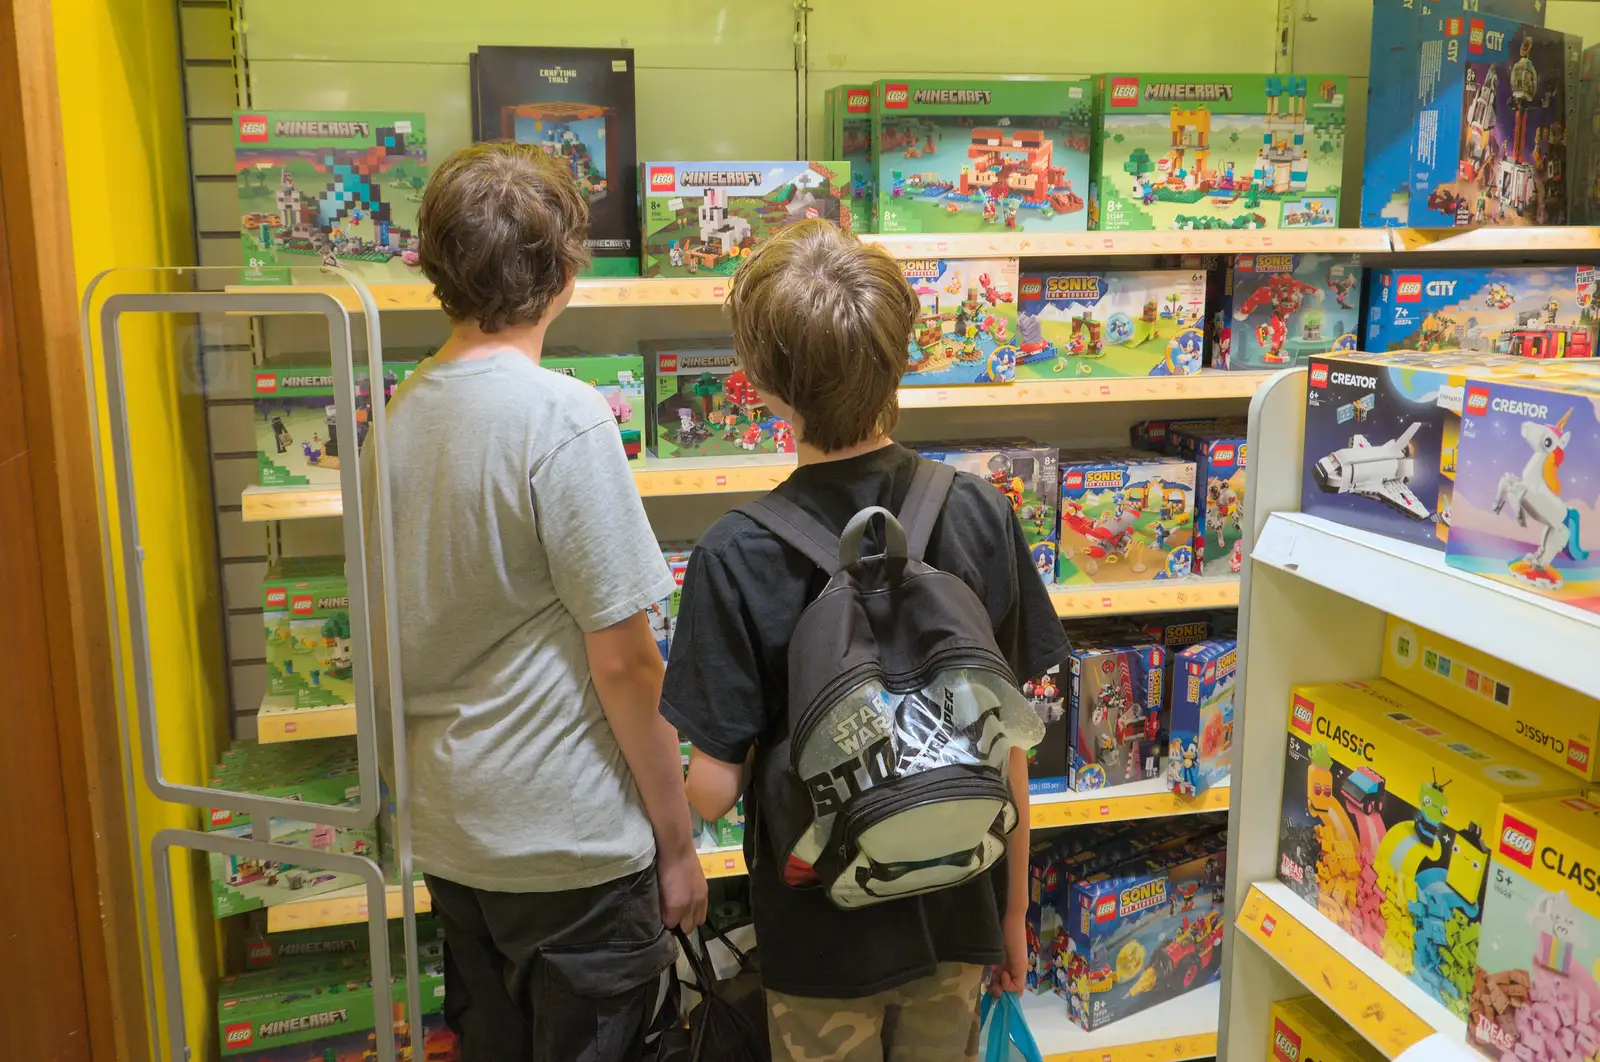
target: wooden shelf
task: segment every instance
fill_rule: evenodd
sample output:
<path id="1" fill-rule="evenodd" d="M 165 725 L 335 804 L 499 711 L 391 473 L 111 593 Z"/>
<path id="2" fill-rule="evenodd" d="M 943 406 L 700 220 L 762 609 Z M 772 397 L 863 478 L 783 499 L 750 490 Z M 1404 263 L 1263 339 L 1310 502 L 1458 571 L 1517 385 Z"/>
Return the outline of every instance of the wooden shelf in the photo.
<path id="1" fill-rule="evenodd" d="M 1030 825 L 1033 830 L 1088 824 L 1185 815 L 1227 810 L 1231 791 L 1227 783 L 1194 797 L 1182 797 L 1170 792 L 1163 777 L 1094 791 L 1031 797 Z"/>
<path id="2" fill-rule="evenodd" d="M 343 705 L 309 708 L 294 707 L 293 697 L 274 697 L 270 694 L 264 697 L 256 717 L 257 733 L 256 740 L 263 744 L 334 737 L 351 736 L 356 733 L 356 708 L 351 705 Z"/>
<path id="3" fill-rule="evenodd" d="M 1239 579 L 1229 576 L 1051 589 L 1051 598 L 1057 614 L 1066 618 L 1104 615 L 1136 614 L 1172 610 L 1237 607 L 1240 599 Z"/>
<path id="4" fill-rule="evenodd" d="M 774 455 L 736 464 L 725 464 L 714 458 L 696 458 L 661 461 L 649 460 L 644 468 L 635 468 L 633 475 L 640 495 L 644 497 L 717 493 L 751 493 L 768 491 L 788 478 L 796 466 L 793 459 Z"/>
<path id="5" fill-rule="evenodd" d="M 1028 1024 L 1046 1062 L 1177 1062 L 1216 1055 L 1221 985 L 1212 983 L 1091 1032 L 1085 1032 L 1068 1020 L 1066 1001 L 1052 994 L 1025 993 L 1021 999 Z"/>
<path id="6" fill-rule="evenodd" d="M 1516 253 L 1595 250 L 1600 248 L 1600 227 L 1578 226 L 1552 226 L 1546 227 L 1485 228 L 1473 229 L 1388 229 L 1394 252 L 1432 252 L 1465 253 L 1500 252 Z"/>
<path id="7" fill-rule="evenodd" d="M 248 486 L 241 494 L 241 512 L 243 521 L 252 522 L 340 516 L 342 512 L 342 496 L 339 488 L 309 486 L 287 487 Z"/>
<path id="8" fill-rule="evenodd" d="M 1248 399 L 1274 374 L 1270 372 L 1226 372 L 1209 370 L 1195 375 L 1171 377 L 1086 377 L 1024 381 L 1009 385 L 988 385 L 961 387 L 905 387 L 899 391 L 901 409 L 982 408 L 1104 402 L 1129 402 L 1237 399 Z"/>
<path id="9" fill-rule="evenodd" d="M 1004 230 L 970 234 L 863 235 L 862 240 L 885 247 L 897 258 L 968 258 L 1134 256 L 1177 254 L 1232 254 L 1268 251 L 1282 253 L 1386 253 L 1392 249 L 1391 230 L 1330 228 L 1294 230 L 1211 230 L 1030 233 Z"/>

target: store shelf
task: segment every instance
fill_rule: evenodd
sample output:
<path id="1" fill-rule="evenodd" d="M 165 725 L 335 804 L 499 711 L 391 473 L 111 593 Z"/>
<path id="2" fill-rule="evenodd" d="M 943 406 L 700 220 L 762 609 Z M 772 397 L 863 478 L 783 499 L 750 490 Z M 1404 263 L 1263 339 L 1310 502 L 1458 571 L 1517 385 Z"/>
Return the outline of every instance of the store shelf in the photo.
<path id="1" fill-rule="evenodd" d="M 899 392 L 901 409 L 982 408 L 1102 402 L 1150 402 L 1190 400 L 1249 399 L 1273 373 L 1206 371 L 1195 375 L 1170 377 L 1087 377 L 1023 381 L 1015 384 L 936 388 L 932 387 L 906 387 Z"/>
<path id="2" fill-rule="evenodd" d="M 1093 791 L 1031 797 L 1030 825 L 1034 830 L 1067 826 L 1183 815 L 1227 810 L 1230 792 L 1227 783 L 1194 797 L 1181 797 L 1170 792 L 1164 779 L 1160 778 Z"/>
<path id="3" fill-rule="evenodd" d="M 718 277 L 664 279 L 626 278 L 584 278 L 577 283 L 571 306 L 636 307 L 719 306 L 727 296 L 729 277 Z M 369 285 L 375 305 L 382 311 L 439 310 L 431 284 L 417 283 L 382 283 Z M 235 285 L 225 289 L 230 293 L 251 293 L 319 292 L 334 296 L 347 311 L 360 312 L 362 308 L 353 287 L 339 285 L 299 287 Z"/>
<path id="4" fill-rule="evenodd" d="M 1593 648 L 1600 643 L 1600 616 L 1447 565 L 1440 551 L 1350 528 L 1300 513 L 1275 513 L 1269 517 L 1251 555 L 1254 562 L 1279 569 L 1532 671 L 1589 696 L 1600 696 L 1600 668 L 1594 667 Z"/>
<path id="5" fill-rule="evenodd" d="M 1421 1040 L 1438 1035 L 1438 1047 L 1457 1046 L 1463 1059 L 1475 1057 L 1465 1043 L 1465 1024 L 1408 979 L 1358 943 L 1278 881 L 1252 884 L 1234 926 L 1342 1018 L 1391 1060 Z"/>
<path id="6" fill-rule="evenodd" d="M 263 744 L 355 735 L 356 731 L 356 711 L 353 705 L 345 705 L 311 708 L 294 707 L 293 697 L 274 697 L 270 694 L 264 697 L 256 717 L 257 741 Z"/>
<path id="7" fill-rule="evenodd" d="M 342 511 L 342 497 L 339 488 L 310 486 L 278 487 L 248 486 L 241 493 L 241 514 L 244 521 L 253 522 L 339 516 Z"/>
<path id="8" fill-rule="evenodd" d="M 1092 1032 L 1084 1032 L 1068 1020 L 1065 1000 L 1052 994 L 1023 994 L 1023 1007 L 1029 1026 L 1046 1062 L 1177 1062 L 1216 1055 L 1221 985 L 1213 983 Z"/>
<path id="9" fill-rule="evenodd" d="M 691 458 L 661 461 L 648 458 L 645 467 L 633 470 L 635 484 L 641 496 L 652 497 L 714 493 L 748 493 L 768 491 L 788 478 L 796 466 L 793 456 L 772 455 L 750 458 L 732 466 L 716 458 Z"/>
<path id="10" fill-rule="evenodd" d="M 1579 251 L 1600 249 L 1600 227 L 1574 226 L 1459 229 L 1389 229 L 1393 250 L 1397 252 L 1526 252 Z"/>
<path id="11" fill-rule="evenodd" d="M 1232 254 L 1268 251 L 1283 253 L 1335 252 L 1340 253 L 1384 253 L 1392 250 L 1391 230 L 1330 228 L 1294 230 L 1200 230 L 1032 233 L 1000 230 L 967 234 L 864 235 L 862 240 L 885 247 L 895 258 L 960 258 L 1122 256 L 1201 253 Z"/>
<path id="12" fill-rule="evenodd" d="M 1102 615 L 1136 614 L 1172 610 L 1237 607 L 1239 603 L 1239 581 L 1236 576 L 1171 580 L 1052 589 L 1051 596 L 1057 615 L 1069 618 Z"/>
<path id="13" fill-rule="evenodd" d="M 699 856 L 702 868 L 707 878 L 715 878 L 744 876 L 748 871 L 742 847 L 730 847 L 699 852 Z"/>

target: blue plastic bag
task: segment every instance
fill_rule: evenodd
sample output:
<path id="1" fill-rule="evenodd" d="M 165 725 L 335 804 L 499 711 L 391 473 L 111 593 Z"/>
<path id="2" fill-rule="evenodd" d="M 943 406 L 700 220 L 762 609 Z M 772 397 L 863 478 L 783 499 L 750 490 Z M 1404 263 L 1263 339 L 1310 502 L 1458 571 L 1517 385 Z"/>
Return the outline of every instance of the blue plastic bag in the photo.
<path id="1" fill-rule="evenodd" d="M 984 993 L 980 1008 L 980 1024 L 986 1031 L 980 1037 L 984 1062 L 1043 1062 L 1043 1058 L 1025 1019 L 1019 997 L 1016 993 L 1002 993 L 998 996 Z"/>

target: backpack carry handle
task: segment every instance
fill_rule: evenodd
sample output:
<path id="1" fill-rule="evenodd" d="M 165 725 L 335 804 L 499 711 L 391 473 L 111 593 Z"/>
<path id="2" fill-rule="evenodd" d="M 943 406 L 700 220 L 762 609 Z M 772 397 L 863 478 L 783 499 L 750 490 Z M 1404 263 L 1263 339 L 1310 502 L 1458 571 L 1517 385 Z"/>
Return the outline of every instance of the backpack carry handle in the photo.
<path id="1" fill-rule="evenodd" d="M 885 553 L 877 555 L 892 559 L 905 560 L 908 556 L 908 539 L 904 529 L 894 514 L 880 506 L 872 506 L 859 511 L 846 526 L 840 537 L 838 560 L 841 569 L 846 569 L 863 559 L 861 551 L 866 532 L 876 519 L 881 518 L 883 522 Z"/>

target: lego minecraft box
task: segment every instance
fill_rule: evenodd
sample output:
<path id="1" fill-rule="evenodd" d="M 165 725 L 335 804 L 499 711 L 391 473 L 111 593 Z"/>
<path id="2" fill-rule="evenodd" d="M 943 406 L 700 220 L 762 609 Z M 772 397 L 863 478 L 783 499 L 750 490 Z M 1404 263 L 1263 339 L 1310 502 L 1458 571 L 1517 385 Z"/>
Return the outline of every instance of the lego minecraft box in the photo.
<path id="1" fill-rule="evenodd" d="M 244 283 L 282 285 L 294 282 L 293 267 L 309 270 L 333 263 L 370 283 L 415 281 L 417 275 L 405 259 L 415 261 L 418 210 L 429 173 L 424 117 L 421 113 L 346 111 L 251 111 L 234 112 L 235 170 L 241 230 Z"/>
<path id="2" fill-rule="evenodd" d="M 1346 129 L 1345 77 L 1337 75 L 1206 75 L 1119 73 L 1102 75 L 1094 176 L 1099 230 L 1227 229 L 1335 227 L 1338 223 Z"/>
<path id="3" fill-rule="evenodd" d="M 952 444 L 920 444 L 915 448 L 922 456 L 984 479 L 1006 498 L 1021 525 L 1033 564 L 1047 584 L 1054 582 L 1056 566 L 1060 485 L 1057 449 L 1025 440 L 994 440 Z"/>
<path id="4" fill-rule="evenodd" d="M 1362 269 L 1356 256 L 1314 254 L 1247 254 L 1237 256 L 1227 276 L 1215 362 L 1220 369 L 1256 371 L 1303 363 L 1309 356 L 1356 349 L 1359 328 Z"/>
<path id="5" fill-rule="evenodd" d="M 1466 383 L 1451 528 L 1445 559 L 1451 566 L 1521 587 L 1587 611 L 1600 612 L 1600 426 L 1600 388 L 1595 382 L 1470 380 Z"/>
<path id="6" fill-rule="evenodd" d="M 883 233 L 937 233 L 1017 230 L 1032 232 L 1083 231 L 1089 227 L 1086 205 L 1094 98 L 1094 82 L 1086 77 L 1030 80 L 891 80 L 875 82 L 872 98 L 873 148 L 875 160 L 876 231 Z"/>
<path id="7" fill-rule="evenodd" d="M 929 259 L 902 259 L 901 268 L 918 299 L 919 309 L 909 345 L 909 362 L 902 386 L 940 386 L 1011 383 L 1016 376 L 1018 319 L 1018 267 L 1016 259 Z"/>
<path id="8" fill-rule="evenodd" d="M 1403 227 L 1409 224 L 1411 166 L 1419 111 L 1418 86 L 1421 69 L 1421 35 L 1424 19 L 1438 19 L 1448 8 L 1458 12 L 1477 10 L 1540 26 L 1544 19 L 1544 0 L 1433 0 L 1420 4 L 1413 0 L 1374 0 L 1360 221 L 1362 227 Z"/>
<path id="9" fill-rule="evenodd" d="M 353 459 L 368 430 L 372 394 L 365 368 L 357 368 L 354 397 L 356 422 L 352 428 L 341 429 L 337 415 L 333 372 L 327 365 L 313 366 L 256 367 L 251 373 L 254 402 L 254 432 L 257 451 L 257 483 L 262 486 L 309 485 L 339 487 L 342 460 Z M 390 362 L 385 364 L 384 401 L 391 397 L 397 386 L 417 368 L 414 362 Z"/>
<path id="10" fill-rule="evenodd" d="M 548 346 L 540 361 L 542 368 L 579 379 L 593 387 L 605 398 L 618 427 L 625 453 L 632 464 L 643 465 L 643 439 L 646 421 L 644 358 L 638 354 L 591 353 Z"/>
<path id="11" fill-rule="evenodd" d="M 1368 316 L 1363 346 L 1368 351 L 1407 350 L 1472 350 L 1544 359 L 1593 357 L 1596 337 L 1596 268 L 1591 265 L 1571 266 L 1511 266 L 1487 268 L 1374 270 L 1369 283 Z"/>
<path id="12" fill-rule="evenodd" d="M 1172 658 L 1169 727 L 1170 741 L 1167 769 L 1168 788 L 1181 795 L 1193 796 L 1222 784 L 1230 776 L 1234 727 L 1237 668 L 1237 641 L 1232 638 L 1219 638 L 1196 643 L 1177 652 Z"/>
<path id="13" fill-rule="evenodd" d="M 262 584 L 262 596 L 268 695 L 299 708 L 342 706 L 355 703 L 354 673 L 348 592 L 343 556 L 281 559 L 269 567 Z"/>
<path id="14" fill-rule="evenodd" d="M 1429 228 L 1481 225 L 1560 225 L 1566 221 L 1565 142 L 1567 91 L 1565 34 L 1484 13 L 1450 13 L 1423 19 L 1420 40 L 1419 107 L 1413 139 L 1408 225 Z"/>
<path id="15" fill-rule="evenodd" d="M 1159 776 L 1161 715 L 1165 694 L 1167 649 L 1116 631 L 1102 636 L 1090 634 L 1077 636 L 1067 662 L 1066 699 L 1070 761 L 1068 787 L 1077 791 L 1094 790 Z"/>
<path id="16" fill-rule="evenodd" d="M 792 427 L 761 404 L 761 398 L 737 364 L 730 340 L 653 340 L 640 342 L 646 371 L 646 435 L 651 454 L 660 458 L 739 456 L 752 453 L 793 453 L 795 444 Z"/>
<path id="17" fill-rule="evenodd" d="M 841 161 L 721 161 L 717 162 L 647 162 L 642 167 L 642 274 L 647 277 L 682 277 L 701 274 L 730 276 L 754 247 L 795 222 L 815 218 L 830 221 L 846 231 L 852 230 L 850 165 Z"/>
<path id="18" fill-rule="evenodd" d="M 872 89 L 870 85 L 841 85 L 827 90 L 826 98 L 827 114 L 825 153 L 850 164 L 851 186 L 851 215 L 853 230 L 858 233 L 872 232 L 875 206 L 874 181 L 874 164 L 872 156 Z"/>
<path id="19" fill-rule="evenodd" d="M 1111 450 L 1062 453 L 1061 527 L 1058 547 L 1057 582 L 1064 586 L 1135 582 L 1184 577 L 1192 573 L 1195 493 L 1195 470 L 1193 462 L 1131 450 Z"/>
<path id="20" fill-rule="evenodd" d="M 1465 1018 L 1491 846 L 1484 831 L 1493 829 L 1502 803 L 1577 791 L 1583 782 L 1383 679 L 1293 687 L 1291 695 L 1282 796 L 1278 877 L 1363 946 L 1403 973 L 1458 1016 Z"/>
<path id="21" fill-rule="evenodd" d="M 1198 373 L 1203 363 L 1206 275 L 1203 269 L 1057 273 L 1029 273 L 1022 275 L 1018 317 L 1016 374 L 1019 378 L 1074 379 L 1080 376 L 1160 376 Z"/>
<path id="22" fill-rule="evenodd" d="M 471 63 L 474 134 L 476 141 L 512 141 L 537 145 L 571 172 L 590 209 L 588 241 L 592 261 L 586 275 L 627 276 L 639 273 L 638 163 L 636 141 L 634 52 L 631 48 L 580 48 L 480 46 Z"/>

